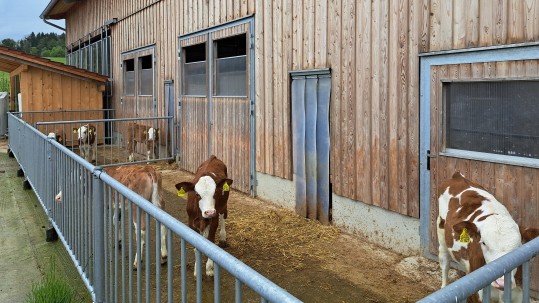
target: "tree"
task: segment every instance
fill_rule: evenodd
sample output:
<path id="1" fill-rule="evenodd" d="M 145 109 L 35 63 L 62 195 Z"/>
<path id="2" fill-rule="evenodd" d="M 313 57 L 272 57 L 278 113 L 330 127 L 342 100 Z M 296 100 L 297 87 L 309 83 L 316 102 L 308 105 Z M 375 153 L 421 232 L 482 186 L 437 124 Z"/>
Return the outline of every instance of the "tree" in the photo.
<path id="1" fill-rule="evenodd" d="M 50 54 L 51 57 L 63 57 L 65 56 L 65 52 L 63 47 L 57 46 L 56 46 L 51 49 Z"/>
<path id="2" fill-rule="evenodd" d="M 49 49 L 45 49 L 41 51 L 41 56 L 44 57 L 56 57 L 51 55 L 51 51 L 47 50 Z"/>
<path id="3" fill-rule="evenodd" d="M 1 42 L 1 45 L 12 48 L 16 48 L 17 43 L 16 42 L 15 40 L 8 38 L 7 39 L 3 39 Z"/>

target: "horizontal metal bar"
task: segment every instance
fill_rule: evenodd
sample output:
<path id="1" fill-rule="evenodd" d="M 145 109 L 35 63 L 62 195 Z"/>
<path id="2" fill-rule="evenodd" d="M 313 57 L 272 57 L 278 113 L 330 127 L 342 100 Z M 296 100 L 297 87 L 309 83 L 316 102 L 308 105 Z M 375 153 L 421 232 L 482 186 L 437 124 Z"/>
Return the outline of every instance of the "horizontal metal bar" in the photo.
<path id="1" fill-rule="evenodd" d="M 82 120 L 57 121 L 49 122 L 36 122 L 36 125 L 47 125 L 68 124 L 75 124 L 88 123 L 107 122 L 128 121 L 152 120 L 166 120 L 171 119 L 174 117 L 172 116 L 165 116 L 163 117 L 159 117 L 137 118 L 124 118 L 104 119 Z"/>

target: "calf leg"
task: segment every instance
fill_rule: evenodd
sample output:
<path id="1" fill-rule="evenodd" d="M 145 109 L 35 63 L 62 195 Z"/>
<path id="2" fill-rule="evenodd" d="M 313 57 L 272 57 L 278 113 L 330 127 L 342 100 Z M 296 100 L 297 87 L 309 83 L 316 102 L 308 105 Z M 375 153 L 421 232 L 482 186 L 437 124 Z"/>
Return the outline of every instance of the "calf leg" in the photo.
<path id="1" fill-rule="evenodd" d="M 168 255 L 166 238 L 167 232 L 167 227 L 161 224 L 160 230 L 161 238 L 161 245 L 160 249 L 161 257 L 161 264 L 165 264 L 167 261 Z"/>
<path id="2" fill-rule="evenodd" d="M 225 221 L 224 214 L 219 214 L 219 230 L 220 228 L 219 237 L 220 238 L 219 245 L 221 247 L 227 247 L 226 236 Z"/>
<path id="3" fill-rule="evenodd" d="M 140 235 L 140 254 L 141 252 L 140 259 L 141 264 L 143 260 L 143 254 L 144 256 L 143 250 L 145 243 L 145 230 L 141 230 Z M 138 254 L 139 253 L 135 252 L 135 256 L 133 266 L 136 271 L 138 264 Z M 138 240 L 136 235 L 138 234 L 138 227 L 136 223 L 134 223 L 135 234 L 135 238 L 137 242 L 137 245 L 139 245 Z"/>
<path id="4" fill-rule="evenodd" d="M 449 252 L 446 246 L 445 241 L 445 231 L 444 227 L 440 226 L 442 220 L 439 216 L 438 221 L 437 227 L 437 231 L 439 246 L 439 263 L 441 268 L 442 278 L 442 288 L 446 286 L 448 281 L 449 261 L 450 263 L 449 256 Z"/>

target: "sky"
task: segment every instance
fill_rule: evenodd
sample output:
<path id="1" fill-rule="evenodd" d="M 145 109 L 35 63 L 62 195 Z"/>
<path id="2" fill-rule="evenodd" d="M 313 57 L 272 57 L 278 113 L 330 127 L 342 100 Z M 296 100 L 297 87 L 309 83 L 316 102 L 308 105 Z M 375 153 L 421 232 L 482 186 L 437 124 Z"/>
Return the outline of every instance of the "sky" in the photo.
<path id="1" fill-rule="evenodd" d="M 40 17 L 40 16 L 50 2 L 50 0 L 0 0 L 0 41 L 7 38 L 10 38 L 16 41 L 21 40 L 32 32 L 37 33 L 41 32 L 46 33 L 54 32 L 60 35 L 63 31 L 45 23 Z M 65 24 L 64 20 L 47 20 L 50 22 L 65 28 Z"/>

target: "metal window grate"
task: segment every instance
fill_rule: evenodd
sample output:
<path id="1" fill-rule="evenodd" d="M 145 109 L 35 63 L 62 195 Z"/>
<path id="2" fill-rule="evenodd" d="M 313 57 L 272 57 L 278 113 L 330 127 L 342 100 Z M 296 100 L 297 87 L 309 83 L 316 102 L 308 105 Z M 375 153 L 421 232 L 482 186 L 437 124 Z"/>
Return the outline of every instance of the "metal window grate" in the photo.
<path id="1" fill-rule="evenodd" d="M 444 84 L 445 100 L 445 147 L 447 148 L 529 158 L 539 158 L 539 106 L 539 97 L 536 93 L 539 89 L 539 81 L 482 81 L 480 82 L 452 82 Z"/>

